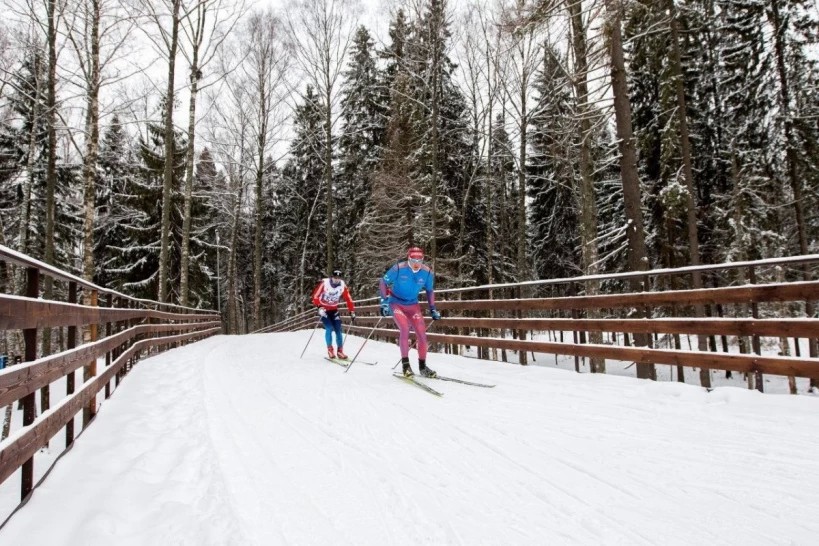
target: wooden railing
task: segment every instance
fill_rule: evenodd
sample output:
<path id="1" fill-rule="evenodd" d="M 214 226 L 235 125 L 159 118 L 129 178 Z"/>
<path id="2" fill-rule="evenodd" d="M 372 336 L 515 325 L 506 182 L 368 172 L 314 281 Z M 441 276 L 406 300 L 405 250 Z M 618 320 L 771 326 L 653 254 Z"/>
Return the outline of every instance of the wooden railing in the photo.
<path id="1" fill-rule="evenodd" d="M 0 485 L 19 470 L 21 481 L 21 497 L 24 501 L 33 489 L 35 454 L 50 442 L 61 429 L 65 430 L 65 450 L 75 441 L 75 416 L 82 411 L 82 429 L 90 424 L 98 408 L 97 397 L 102 390 L 106 399 L 125 375 L 143 355 L 200 339 L 221 332 L 221 320 L 217 312 L 137 299 L 96 285 L 0 245 L 0 277 L 5 288 L 0 296 L 0 327 L 7 365 L 0 373 L 0 408 L 6 408 L 3 439 L 0 443 Z M 62 347 L 48 355 L 38 348 L 38 343 L 58 332 Z M 67 302 L 42 300 L 41 285 L 51 281 L 53 294 L 66 297 Z M 65 396 L 51 405 L 51 385 L 58 381 L 65 384 Z M 23 409 L 22 428 L 12 430 L 12 409 L 16 405 Z M 77 328 L 84 328 L 84 343 L 77 347 Z M 23 285 L 23 295 L 11 294 L 13 284 Z M 83 367 L 83 379 L 78 386 L 75 382 L 75 372 Z M 39 390 L 41 394 L 39 416 L 35 395 Z M 104 300 L 104 307 L 97 306 L 100 300 Z"/>
<path id="2" fill-rule="evenodd" d="M 678 379 L 683 377 L 681 366 L 753 374 L 756 389 L 763 390 L 762 374 L 811 378 L 814 387 L 819 379 L 819 356 L 817 350 L 819 323 L 813 303 L 819 299 L 819 282 L 806 279 L 818 278 L 819 254 L 761 261 L 545 280 L 523 283 L 436 290 L 436 305 L 444 316 L 428 334 L 428 339 L 447 351 L 457 353 L 465 347 L 477 347 L 483 359 L 498 351 L 516 351 L 520 362 L 525 364 L 527 352 L 574 356 L 577 370 L 579 358 L 611 359 L 648 365 L 663 364 L 678 366 Z M 378 322 L 378 305 L 374 299 L 357 301 L 358 319 L 347 330 L 365 337 L 377 325 L 374 338 L 397 339 L 397 332 L 391 320 Z M 310 309 L 264 330 L 273 332 L 315 327 L 315 311 Z M 705 336 L 708 351 L 684 349 L 681 341 L 684 336 Z M 691 285 L 690 277 L 695 271 L 707 278 L 709 289 L 671 289 Z M 639 280 L 642 292 L 625 291 L 634 279 Z M 602 286 L 597 294 L 589 295 L 591 283 Z M 695 307 L 703 307 L 705 318 L 696 317 Z M 592 344 L 593 336 L 606 339 Z M 777 351 L 763 350 L 775 344 Z M 645 318 L 631 318 L 639 312 Z"/>

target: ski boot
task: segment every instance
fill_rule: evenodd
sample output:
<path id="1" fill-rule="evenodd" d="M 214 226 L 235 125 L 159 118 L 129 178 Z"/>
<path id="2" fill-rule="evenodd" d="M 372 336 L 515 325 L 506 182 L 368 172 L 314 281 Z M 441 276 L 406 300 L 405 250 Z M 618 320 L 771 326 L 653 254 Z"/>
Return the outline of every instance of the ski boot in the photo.
<path id="1" fill-rule="evenodd" d="M 423 377 L 432 378 L 437 377 L 437 373 L 430 368 L 426 366 L 425 360 L 419 360 L 419 369 L 420 373 Z"/>
<path id="2" fill-rule="evenodd" d="M 402 362 L 403 374 L 406 377 L 412 377 L 414 374 L 411 368 L 408 358 L 402 358 Z"/>
<path id="3" fill-rule="evenodd" d="M 328 346 L 327 348 L 328 354 L 328 358 L 333 359 L 337 358 L 336 357 L 336 355 L 332 346 Z"/>
<path id="4" fill-rule="evenodd" d="M 342 347 L 338 347 L 336 355 L 338 359 L 346 360 L 349 358 L 348 357 L 343 351 Z"/>

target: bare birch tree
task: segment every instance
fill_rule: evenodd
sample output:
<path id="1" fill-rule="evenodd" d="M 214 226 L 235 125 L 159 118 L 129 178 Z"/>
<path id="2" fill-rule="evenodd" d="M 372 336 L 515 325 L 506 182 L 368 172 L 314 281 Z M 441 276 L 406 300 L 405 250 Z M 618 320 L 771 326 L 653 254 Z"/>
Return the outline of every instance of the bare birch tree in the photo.
<path id="1" fill-rule="evenodd" d="M 228 0 L 196 0 L 190 9 L 183 16 L 181 26 L 185 42 L 180 50 L 188 63 L 190 75 L 187 139 L 188 145 L 186 160 L 185 182 L 180 274 L 180 305 L 188 306 L 189 290 L 190 240 L 192 219 L 191 214 L 193 195 L 197 105 L 198 94 L 202 89 L 203 72 L 215 57 L 227 37 L 231 34 L 244 12 L 244 2 Z M 208 85 L 213 85 L 213 80 L 225 76 L 217 73 Z"/>
<path id="2" fill-rule="evenodd" d="M 163 178 L 161 235 L 158 280 L 158 301 L 167 302 L 169 293 L 171 209 L 172 196 L 175 189 L 173 184 L 174 132 L 173 116 L 174 112 L 175 96 L 176 61 L 180 43 L 180 29 L 182 20 L 187 14 L 184 10 L 182 0 L 137 0 L 137 11 L 147 23 L 142 29 L 145 36 L 153 45 L 156 50 L 167 62 L 166 88 L 163 99 L 164 112 L 163 116 L 165 152 Z"/>
<path id="3" fill-rule="evenodd" d="M 327 215 L 325 231 L 327 253 L 326 260 L 327 271 L 333 270 L 335 262 L 335 253 L 333 225 L 334 205 L 332 152 L 334 128 L 339 119 L 339 113 L 336 107 L 339 97 L 340 79 L 343 73 L 347 52 L 352 42 L 360 5 L 358 0 L 298 0 L 289 12 L 288 24 L 294 39 L 295 58 L 302 70 L 305 80 L 313 87 L 320 98 L 324 113 L 324 178 Z"/>
<path id="4" fill-rule="evenodd" d="M 249 136 L 255 143 L 252 159 L 255 172 L 254 261 L 253 316 L 254 328 L 261 328 L 262 252 L 263 182 L 267 168 L 266 159 L 270 154 L 275 134 L 282 129 L 284 118 L 280 110 L 287 96 L 286 78 L 289 66 L 289 45 L 284 41 L 281 22 L 271 11 L 254 12 L 248 21 L 247 35 L 251 38 L 247 56 L 242 64 L 242 70 L 250 92 L 247 108 L 250 112 Z"/>
<path id="5" fill-rule="evenodd" d="M 246 156 L 249 113 L 245 111 L 244 106 L 249 99 L 244 85 L 239 82 L 227 80 L 214 90 L 209 98 L 212 104 L 211 110 L 212 114 L 208 121 L 207 140 L 219 162 L 224 166 L 226 178 L 226 194 L 213 196 L 225 221 L 216 230 L 226 235 L 220 239 L 229 243 L 223 248 L 228 251 L 227 267 L 224 277 L 227 283 L 225 292 L 226 306 L 226 332 L 230 334 L 242 333 L 239 326 L 239 296 L 237 284 L 237 268 L 240 232 L 242 223 L 242 209 L 245 201 L 247 180 Z M 222 282 L 223 277 L 220 271 L 218 282 Z"/>
<path id="6" fill-rule="evenodd" d="M 115 72 L 106 75 L 106 69 L 120 60 L 134 22 L 123 12 L 120 0 L 74 0 L 69 4 L 65 21 L 66 37 L 73 51 L 79 69 L 78 73 L 80 80 L 77 85 L 84 89 L 85 103 L 83 171 L 84 203 L 83 247 L 83 277 L 93 282 L 95 268 L 93 252 L 94 244 L 95 197 L 97 189 L 97 166 L 100 130 L 100 94 L 104 86 L 118 81 L 119 75 Z"/>
<path id="7" fill-rule="evenodd" d="M 527 216 L 526 195 L 527 191 L 528 135 L 533 114 L 531 108 L 534 92 L 534 77 L 540 58 L 542 43 L 538 34 L 538 26 L 528 25 L 506 35 L 507 39 L 503 45 L 506 52 L 504 60 L 506 67 L 503 88 L 505 107 L 511 113 L 506 119 L 511 120 L 515 130 L 509 136 L 518 144 L 515 156 L 517 180 L 517 202 L 513 205 L 516 218 L 516 231 L 515 235 L 516 247 L 515 265 L 517 281 L 527 280 L 529 268 L 527 257 L 528 238 L 527 233 Z M 504 3 L 503 9 L 507 12 L 503 19 L 510 20 L 520 20 L 527 5 L 524 0 L 514 0 L 509 4 Z M 527 352 L 520 352 L 520 364 L 527 364 Z M 526 334 L 521 332 L 517 335 L 522 338 Z"/>

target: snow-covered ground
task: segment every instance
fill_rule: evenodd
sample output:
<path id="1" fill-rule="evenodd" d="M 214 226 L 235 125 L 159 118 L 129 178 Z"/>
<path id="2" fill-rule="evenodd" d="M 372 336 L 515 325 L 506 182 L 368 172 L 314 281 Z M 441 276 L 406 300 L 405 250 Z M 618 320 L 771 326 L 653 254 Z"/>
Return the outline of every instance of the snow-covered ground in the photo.
<path id="1" fill-rule="evenodd" d="M 370 342 L 360 356 L 377 366 L 354 365 L 349 373 L 323 359 L 323 341 L 317 333 L 302 360 L 298 357 L 310 332 L 216 337 L 141 361 L 111 398 L 102 404 L 98 418 L 59 462 L 31 499 L 0 531 L 0 544 L 65 545 L 291 545 L 312 544 L 354 545 L 732 544 L 816 544 L 819 531 L 819 397 L 763 394 L 737 387 L 720 387 L 709 393 L 695 385 L 637 380 L 629 377 L 570 373 L 546 355 L 527 367 L 449 355 L 430 355 L 429 364 L 443 374 L 498 385 L 491 390 L 444 382 L 429 382 L 445 395 L 439 399 L 390 375 L 399 353 L 393 344 Z M 0 486 L 0 498 L 10 499 L 20 491 L 16 476 Z M 350 339 L 347 352 L 355 352 L 361 339 Z"/>

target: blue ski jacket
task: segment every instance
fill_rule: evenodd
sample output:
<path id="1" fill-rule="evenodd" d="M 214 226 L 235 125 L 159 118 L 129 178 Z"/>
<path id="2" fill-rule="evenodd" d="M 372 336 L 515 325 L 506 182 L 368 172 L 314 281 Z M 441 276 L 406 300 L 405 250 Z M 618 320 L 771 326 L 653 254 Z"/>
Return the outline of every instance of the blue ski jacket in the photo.
<path id="1" fill-rule="evenodd" d="M 435 310 L 434 295 L 434 274 L 427 264 L 422 264 L 416 273 L 411 269 L 407 261 L 400 261 L 387 270 L 379 284 L 379 289 L 382 301 L 393 302 L 404 305 L 410 305 L 418 303 L 418 297 L 421 290 L 425 290 L 430 310 Z"/>

